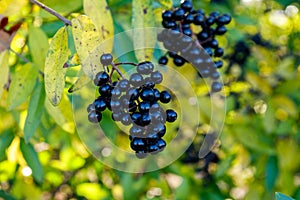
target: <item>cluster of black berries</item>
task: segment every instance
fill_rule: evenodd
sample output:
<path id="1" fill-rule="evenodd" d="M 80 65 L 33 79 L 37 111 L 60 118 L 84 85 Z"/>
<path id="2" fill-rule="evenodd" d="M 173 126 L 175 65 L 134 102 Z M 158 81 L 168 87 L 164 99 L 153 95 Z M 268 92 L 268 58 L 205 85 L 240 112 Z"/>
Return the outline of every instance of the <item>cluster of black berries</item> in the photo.
<path id="1" fill-rule="evenodd" d="M 97 74 L 94 80 L 94 84 L 100 88 L 98 89 L 100 96 L 91 104 L 87 107 L 89 121 L 93 123 L 101 122 L 102 116 L 101 112 L 108 108 L 112 113 L 112 120 L 121 122 L 121 123 L 126 126 L 132 125 L 129 138 L 131 142 L 130 144 L 131 148 L 135 151 L 138 158 L 142 158 L 146 157 L 148 153 L 157 153 L 165 149 L 166 143 L 162 138 L 166 132 L 165 122 L 174 122 L 177 118 L 177 114 L 173 109 L 164 110 L 158 102 L 165 103 L 169 103 L 171 100 L 171 94 L 167 91 L 159 91 L 154 85 L 161 83 L 163 78 L 162 74 L 158 71 L 154 71 L 154 65 L 150 62 L 142 62 L 138 64 L 128 63 L 136 66 L 137 72 L 132 74 L 129 79 L 124 78 L 121 73 L 122 79 L 114 82 L 112 82 L 112 73 L 109 75 L 106 71 L 102 71 Z M 112 61 L 112 54 L 103 54 L 100 59 L 101 63 L 106 67 L 111 64 L 113 71 L 117 70 L 116 65 L 123 64 L 121 63 L 114 64 Z"/>
<path id="2" fill-rule="evenodd" d="M 218 79 L 220 75 L 216 69 L 223 67 L 223 62 L 220 60 L 214 60 L 214 66 L 209 66 L 201 55 L 203 48 L 208 55 L 215 58 L 223 56 L 224 52 L 223 48 L 219 47 L 218 42 L 215 37 L 217 35 L 224 35 L 227 31 L 225 25 L 230 23 L 232 17 L 228 14 L 221 14 L 217 12 L 213 12 L 206 16 L 203 10 L 195 10 L 192 5 L 191 1 L 187 0 L 182 3 L 180 7 L 172 11 L 168 10 L 164 11 L 162 15 L 163 20 L 162 24 L 165 29 L 158 36 L 158 40 L 163 43 L 164 47 L 168 50 L 167 55 L 162 56 L 159 60 L 159 64 L 166 65 L 168 62 L 168 57 L 172 58 L 175 65 L 179 67 L 183 65 L 187 62 L 192 64 L 198 71 L 200 76 L 204 78 L 210 77 L 214 80 Z M 222 88 L 222 83 L 215 81 L 212 85 L 211 92 L 219 92 Z M 193 26 L 200 26 L 202 30 L 197 33 L 192 30 Z"/>

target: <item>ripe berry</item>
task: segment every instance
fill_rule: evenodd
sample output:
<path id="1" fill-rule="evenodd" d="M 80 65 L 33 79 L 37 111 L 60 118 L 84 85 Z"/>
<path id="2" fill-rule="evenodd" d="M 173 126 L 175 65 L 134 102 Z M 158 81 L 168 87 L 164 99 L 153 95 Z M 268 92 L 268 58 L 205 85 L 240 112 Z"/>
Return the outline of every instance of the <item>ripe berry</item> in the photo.
<path id="1" fill-rule="evenodd" d="M 126 79 L 122 79 L 124 80 L 119 81 L 118 86 L 119 90 L 122 92 L 126 91 L 128 89 L 130 85 L 129 81 Z"/>
<path id="2" fill-rule="evenodd" d="M 155 82 L 153 83 L 158 84 L 162 82 L 163 78 L 162 74 L 158 71 L 155 71 L 151 73 L 151 79 Z"/>
<path id="3" fill-rule="evenodd" d="M 139 92 L 138 89 L 134 88 L 131 88 L 126 92 L 127 98 L 128 96 L 130 100 L 137 100 L 139 96 Z"/>
<path id="4" fill-rule="evenodd" d="M 149 88 L 146 88 L 142 90 L 140 94 L 140 96 L 142 100 L 151 102 L 156 99 L 155 98 L 154 94 L 153 89 Z"/>
<path id="5" fill-rule="evenodd" d="M 202 25 L 205 21 L 205 19 L 203 15 L 201 14 L 199 14 L 195 16 L 193 22 L 195 25 Z"/>
<path id="6" fill-rule="evenodd" d="M 155 102 L 156 101 L 160 99 L 160 94 L 159 90 L 155 88 L 156 89 L 153 89 L 154 94 L 155 98 Z M 153 105 L 153 104 L 152 103 L 152 105 Z"/>
<path id="7" fill-rule="evenodd" d="M 184 9 L 180 8 L 176 9 L 173 13 L 173 18 L 176 20 L 182 20 L 183 18 L 185 13 Z"/>
<path id="8" fill-rule="evenodd" d="M 154 65 L 150 62 L 146 61 L 146 62 L 139 63 L 137 67 L 137 72 L 141 74 L 145 74 L 145 75 L 149 74 L 153 71 L 154 67 Z"/>
<path id="9" fill-rule="evenodd" d="M 108 82 L 109 80 L 109 76 L 106 72 L 102 71 L 102 72 L 97 73 L 94 80 L 94 84 L 97 86 L 100 86 Z"/>
<path id="10" fill-rule="evenodd" d="M 231 20 L 231 16 L 229 14 L 225 14 L 221 16 L 217 19 L 217 24 L 220 25 L 222 25 L 229 24 Z"/>
<path id="11" fill-rule="evenodd" d="M 144 82 L 143 87 L 154 88 L 155 84 L 154 80 L 150 77 L 148 77 L 144 79 Z"/>
<path id="12" fill-rule="evenodd" d="M 151 120 L 151 117 L 149 113 L 143 113 L 141 117 L 141 119 L 140 123 L 142 126 L 146 126 L 150 124 Z"/>
<path id="13" fill-rule="evenodd" d="M 169 103 L 171 100 L 171 94 L 170 96 L 169 92 L 166 91 L 162 91 L 160 94 L 160 101 L 163 103 Z"/>
<path id="14" fill-rule="evenodd" d="M 173 28 L 177 27 L 176 26 L 176 23 L 173 21 L 163 21 L 162 23 L 163 27 L 168 29 Z"/>
<path id="15" fill-rule="evenodd" d="M 106 102 L 104 98 L 102 97 L 100 97 L 96 99 L 93 104 L 94 104 L 95 110 L 98 112 L 104 111 L 106 108 Z"/>
<path id="16" fill-rule="evenodd" d="M 216 29 L 215 34 L 218 35 L 222 35 L 226 33 L 227 31 L 226 27 L 222 25 L 223 26 L 218 26 Z"/>
<path id="17" fill-rule="evenodd" d="M 224 52 L 223 48 L 217 48 L 214 53 L 215 58 L 216 57 L 220 57 L 223 56 Z"/>
<path id="18" fill-rule="evenodd" d="M 142 114 L 138 112 L 134 112 L 131 114 L 131 118 L 134 123 L 138 125 L 140 125 L 142 115 L 140 115 Z"/>
<path id="19" fill-rule="evenodd" d="M 136 87 L 140 86 L 142 83 L 143 79 L 142 75 L 139 74 L 139 73 L 135 73 L 131 75 L 129 80 L 130 84 Z"/>
<path id="20" fill-rule="evenodd" d="M 181 4 L 181 8 L 185 10 L 183 11 L 189 12 L 193 7 L 192 3 L 188 0 L 185 1 Z"/>
<path id="21" fill-rule="evenodd" d="M 148 151 L 151 152 L 155 152 L 159 150 L 159 148 L 157 144 L 152 144 L 148 147 Z"/>
<path id="22" fill-rule="evenodd" d="M 159 60 L 158 63 L 161 65 L 166 65 L 168 62 L 168 58 L 166 56 L 162 56 Z"/>
<path id="23" fill-rule="evenodd" d="M 130 133 L 130 135 L 135 136 L 141 136 L 145 130 L 142 128 L 138 126 L 132 126 L 129 131 Z"/>
<path id="24" fill-rule="evenodd" d="M 121 94 L 121 92 L 119 87 L 117 87 L 113 89 L 112 88 L 111 93 L 112 97 L 117 98 L 115 97 L 119 97 Z"/>
<path id="25" fill-rule="evenodd" d="M 87 108 L 87 111 L 88 113 L 94 110 L 95 110 L 95 108 L 93 104 L 89 104 Z"/>
<path id="26" fill-rule="evenodd" d="M 120 121 L 122 117 L 122 113 L 118 112 L 114 112 L 116 113 L 112 113 L 112 119 L 115 121 Z"/>
<path id="27" fill-rule="evenodd" d="M 162 16 L 163 20 L 171 20 L 172 19 L 172 15 L 173 13 L 171 11 L 167 10 L 163 12 Z"/>
<path id="28" fill-rule="evenodd" d="M 150 103 L 145 101 L 144 101 L 140 103 L 139 102 L 138 108 L 139 106 L 139 110 L 141 113 L 148 112 L 150 108 Z"/>
<path id="29" fill-rule="evenodd" d="M 213 82 L 211 87 L 211 91 L 214 92 L 218 92 L 222 90 L 222 84 L 219 82 Z"/>
<path id="30" fill-rule="evenodd" d="M 102 65 L 106 66 L 111 64 L 113 59 L 112 55 L 110 54 L 102 54 L 100 58 L 100 61 Z"/>
<path id="31" fill-rule="evenodd" d="M 96 123 L 100 122 L 102 118 L 102 114 L 95 111 L 91 111 L 88 115 L 88 120 L 92 123 Z"/>
<path id="32" fill-rule="evenodd" d="M 177 118 L 177 114 L 174 110 L 170 109 L 169 108 L 166 112 L 166 120 L 169 122 L 174 122 Z"/>
<path id="33" fill-rule="evenodd" d="M 127 126 L 131 124 L 132 123 L 130 115 L 126 113 L 127 114 L 124 114 L 121 118 L 121 120 L 120 120 L 123 125 Z"/>
<path id="34" fill-rule="evenodd" d="M 109 84 L 105 84 L 101 86 L 100 86 L 98 90 L 101 96 L 107 97 L 111 96 L 111 86 Z"/>
<path id="35" fill-rule="evenodd" d="M 159 137 L 163 137 L 165 135 L 166 131 L 166 126 L 164 124 L 160 123 L 156 124 L 155 124 L 153 128 L 153 132 L 155 132 Z"/>
<path id="36" fill-rule="evenodd" d="M 131 143 L 131 145 L 130 143 L 132 149 L 137 151 L 139 150 L 143 150 L 145 146 L 145 144 L 142 138 L 134 138 Z"/>
<path id="37" fill-rule="evenodd" d="M 181 56 L 175 56 L 173 60 L 174 64 L 179 67 L 183 65 L 184 65 L 185 61 Z"/>
<path id="38" fill-rule="evenodd" d="M 192 14 L 189 14 L 185 16 L 184 21 L 186 23 L 192 23 L 194 20 L 194 18 Z"/>
<path id="39" fill-rule="evenodd" d="M 161 149 L 165 148 L 166 144 L 166 143 L 163 139 L 159 139 L 157 142 L 157 145 L 159 149 Z"/>
<path id="40" fill-rule="evenodd" d="M 215 62 L 214 63 L 216 68 L 221 68 L 223 66 L 223 62 L 221 61 L 217 61 Z"/>

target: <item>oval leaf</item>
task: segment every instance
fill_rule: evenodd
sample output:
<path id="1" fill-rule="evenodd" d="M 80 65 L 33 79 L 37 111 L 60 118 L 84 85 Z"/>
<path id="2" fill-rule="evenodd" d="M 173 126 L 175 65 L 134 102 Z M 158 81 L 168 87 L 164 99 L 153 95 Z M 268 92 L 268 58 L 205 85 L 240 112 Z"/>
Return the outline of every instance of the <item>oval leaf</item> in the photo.
<path id="1" fill-rule="evenodd" d="M 56 107 L 52 105 L 48 99 L 46 99 L 45 103 L 46 109 L 47 111 L 50 115 L 61 128 L 67 132 L 72 133 L 74 133 L 75 127 L 73 118 L 72 107 L 70 102 L 67 96 L 65 95 L 64 94 L 61 103 L 57 106 Z"/>
<path id="2" fill-rule="evenodd" d="M 66 68 L 63 67 L 65 62 L 67 62 L 68 58 L 68 37 L 67 32 L 65 27 L 61 27 L 55 35 L 52 40 L 47 54 L 45 65 L 45 86 L 46 94 L 51 103 L 56 106 L 60 103 L 62 96 L 65 84 L 65 80 Z"/>
<path id="3" fill-rule="evenodd" d="M 44 71 L 45 60 L 49 46 L 48 41 L 48 39 L 46 35 L 43 31 L 43 30 L 37 27 L 30 27 L 29 32 L 29 36 L 28 40 L 29 48 L 34 64 L 42 71 Z"/>
<path id="4" fill-rule="evenodd" d="M 10 87 L 8 95 L 8 106 L 9 110 L 10 110 L 16 107 L 22 103 L 27 100 L 27 99 L 30 95 L 36 83 L 36 79 L 38 75 L 38 71 L 36 67 L 31 64 L 33 63 L 28 63 L 22 66 L 18 66 L 15 72 L 12 77 L 12 81 Z"/>
<path id="5" fill-rule="evenodd" d="M 45 93 L 44 86 L 43 82 L 38 82 L 32 95 L 30 101 L 28 109 L 28 113 L 26 119 L 24 129 L 24 134 L 25 142 L 27 143 L 30 141 L 29 140 L 35 132 L 40 122 L 42 114 L 44 110 Z"/>
<path id="6" fill-rule="evenodd" d="M 44 174 L 42 166 L 39 160 L 37 152 L 36 152 L 31 144 L 26 144 L 24 140 L 22 139 L 21 138 L 20 144 L 20 148 L 24 158 L 27 164 L 31 169 L 32 170 L 32 174 L 34 178 L 38 183 L 42 183 L 44 178 Z"/>
<path id="7" fill-rule="evenodd" d="M 82 15 L 81 15 L 72 20 L 72 30 L 75 46 L 83 68 L 83 71 L 91 78 L 93 78 L 97 72 L 97 68 L 100 64 L 100 59 L 98 55 L 93 56 L 92 54 L 94 49 L 101 43 L 101 38 L 99 33 L 89 17 Z"/>
<path id="8" fill-rule="evenodd" d="M 107 4 L 106 0 L 84 0 L 84 10 L 85 12 L 90 18 L 95 25 L 97 30 L 99 33 L 101 37 L 102 41 L 114 36 L 114 28 L 112 16 L 109 8 Z M 111 52 L 113 47 L 113 40 L 109 40 L 110 43 L 105 50 L 108 52 Z"/>
<path id="9" fill-rule="evenodd" d="M 155 19 L 154 17 L 155 15 L 153 11 L 152 4 L 152 0 L 147 0 L 143 1 L 137 0 L 133 0 L 132 3 L 132 27 L 134 28 L 133 33 L 135 54 L 138 61 L 149 60 L 152 58 L 153 50 L 156 40 L 156 31 L 153 29 L 149 29 L 149 27 L 154 27 L 155 25 Z"/>
<path id="10" fill-rule="evenodd" d="M 6 150 L 10 145 L 12 141 L 14 138 L 14 133 L 10 130 L 6 130 L 5 132 L 4 130 L 0 136 L 0 161 L 1 161 L 5 158 L 5 154 Z"/>
<path id="11" fill-rule="evenodd" d="M 0 64 L 1 68 L 0 79 L 0 99 L 2 96 L 4 88 L 8 81 L 9 75 L 9 55 L 8 51 L 2 51 L 4 52 L 0 53 Z"/>

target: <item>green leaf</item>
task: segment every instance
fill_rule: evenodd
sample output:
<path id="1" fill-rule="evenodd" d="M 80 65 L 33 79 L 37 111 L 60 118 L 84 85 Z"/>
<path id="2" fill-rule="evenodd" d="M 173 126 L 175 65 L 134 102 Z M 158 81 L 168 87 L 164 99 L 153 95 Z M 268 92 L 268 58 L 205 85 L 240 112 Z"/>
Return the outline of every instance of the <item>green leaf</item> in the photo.
<path id="1" fill-rule="evenodd" d="M 47 112 L 48 112 L 55 121 L 61 128 L 67 132 L 72 133 L 74 133 L 75 129 L 75 124 L 74 124 L 72 108 L 71 104 L 67 96 L 65 95 L 64 94 L 61 103 L 57 106 L 53 106 L 48 99 L 46 99 L 45 104 Z"/>
<path id="2" fill-rule="evenodd" d="M 4 130 L 0 136 L 0 161 L 1 161 L 5 158 L 5 154 L 6 150 L 10 145 L 14 138 L 14 133 L 10 130 L 6 130 L 5 132 Z"/>
<path id="3" fill-rule="evenodd" d="M 64 68 L 64 63 L 66 63 L 68 59 L 68 37 L 67 32 L 65 27 L 63 27 L 57 31 L 51 42 L 47 55 L 45 63 L 45 88 L 47 97 L 54 106 L 57 106 L 60 102 L 62 97 L 65 84 L 65 80 L 66 68 Z"/>
<path id="4" fill-rule="evenodd" d="M 173 4 L 172 0 L 160 0 L 159 2 L 163 7 L 167 9 L 171 9 L 172 8 L 172 4 Z"/>
<path id="5" fill-rule="evenodd" d="M 79 77 L 73 85 L 69 88 L 68 92 L 71 93 L 72 93 L 80 89 L 86 85 L 90 80 L 90 79 L 87 75 L 83 75 Z"/>
<path id="6" fill-rule="evenodd" d="M 9 76 L 9 55 L 8 51 L 4 51 L 0 53 L 0 64 L 1 68 L 0 79 L 0 97 L 1 99 L 4 90 L 4 86 L 7 84 Z"/>
<path id="7" fill-rule="evenodd" d="M 276 156 L 270 156 L 267 162 L 266 169 L 266 177 L 265 181 L 267 190 L 270 191 L 274 188 L 278 175 L 279 171 L 278 165 L 278 161 Z"/>
<path id="8" fill-rule="evenodd" d="M 98 67 L 100 66 L 100 56 L 94 53 L 93 51 L 96 47 L 100 45 L 101 41 L 101 38 L 99 33 L 89 17 L 87 16 L 81 15 L 76 18 L 72 19 L 72 30 L 75 46 L 82 65 L 83 70 L 92 80 L 98 71 Z"/>
<path id="9" fill-rule="evenodd" d="M 44 174 L 42 166 L 39 160 L 37 152 L 35 151 L 33 147 L 30 143 L 26 144 L 23 138 L 20 141 L 20 148 L 24 158 L 27 164 L 31 169 L 32 170 L 32 174 L 34 178 L 38 183 L 42 183 L 44 178 Z"/>
<path id="10" fill-rule="evenodd" d="M 48 48 L 49 48 L 48 39 L 46 35 L 43 31 L 43 30 L 37 27 L 33 27 L 32 25 L 29 30 L 29 36 L 28 40 L 29 48 L 33 61 L 38 68 L 42 71 L 44 71 L 45 60 Z"/>
<path id="11" fill-rule="evenodd" d="M 45 94 L 44 86 L 43 82 L 37 82 L 37 84 L 31 97 L 28 109 L 28 113 L 26 119 L 24 127 L 24 134 L 25 142 L 28 143 L 30 138 L 33 136 L 40 123 L 41 117 L 44 110 Z"/>
<path id="12" fill-rule="evenodd" d="M 8 106 L 9 110 L 13 109 L 18 106 L 22 103 L 27 100 L 27 99 L 30 95 L 36 83 L 36 79 L 38 75 L 38 71 L 36 67 L 31 63 L 27 63 L 26 65 L 20 66 L 17 67 L 15 72 L 12 76 L 12 80 L 9 91 L 8 96 Z"/>
<path id="13" fill-rule="evenodd" d="M 147 0 L 143 1 L 137 0 L 133 0 L 132 3 L 132 21 L 133 33 L 135 54 L 138 61 L 149 60 L 151 60 L 153 52 L 153 49 L 155 45 L 156 41 L 156 33 L 155 29 L 149 29 L 149 27 L 154 27 L 155 25 L 155 19 L 154 17 L 155 15 L 153 11 L 152 4 L 152 0 Z"/>
<path id="14" fill-rule="evenodd" d="M 241 126 L 241 125 L 233 128 L 233 132 L 235 135 L 235 136 L 242 144 L 251 149 L 258 152 L 262 152 L 267 154 L 272 155 L 275 153 L 275 149 L 273 149 L 273 147 L 272 140 L 269 140 L 265 135 L 261 135 L 261 133 L 257 131 L 258 132 L 252 131 L 246 126 Z"/>
<path id="15" fill-rule="evenodd" d="M 0 190 L 0 197 L 6 200 L 15 200 L 15 198 L 11 196 L 2 190 Z"/>
<path id="16" fill-rule="evenodd" d="M 96 28 L 100 35 L 102 40 L 103 41 L 114 36 L 114 28 L 112 16 L 109 8 L 107 4 L 106 0 L 84 0 L 83 5 L 84 3 L 84 8 L 85 14 L 89 16 L 93 23 L 95 24 Z M 111 52 L 113 47 L 113 40 L 109 40 L 109 44 L 104 45 L 107 46 L 105 50 L 107 52 Z"/>
<path id="17" fill-rule="evenodd" d="M 290 197 L 279 192 L 277 192 L 275 193 L 276 199 L 277 200 L 294 200 L 294 199 Z"/>

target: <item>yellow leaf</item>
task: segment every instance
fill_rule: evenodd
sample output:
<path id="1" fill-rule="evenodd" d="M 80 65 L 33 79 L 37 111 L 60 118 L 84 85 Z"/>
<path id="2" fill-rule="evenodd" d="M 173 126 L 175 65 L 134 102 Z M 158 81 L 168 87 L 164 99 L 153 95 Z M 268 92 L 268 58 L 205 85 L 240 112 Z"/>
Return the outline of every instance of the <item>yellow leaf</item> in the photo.
<path id="1" fill-rule="evenodd" d="M 60 103 L 62 97 L 65 84 L 65 78 L 66 68 L 63 67 L 65 62 L 67 62 L 68 58 L 68 37 L 67 32 L 65 27 L 61 27 L 54 36 L 52 40 L 46 57 L 45 66 L 45 86 L 46 94 L 51 103 L 55 106 Z"/>
<path id="2" fill-rule="evenodd" d="M 99 46 L 101 42 L 101 38 L 98 31 L 96 29 L 95 25 L 94 25 L 89 17 L 84 15 L 81 15 L 76 18 L 72 19 L 72 31 L 75 45 L 78 55 L 80 59 L 83 70 L 89 77 L 93 79 L 93 78 L 96 74 L 98 72 L 97 67 L 101 66 L 100 65 L 100 55 L 98 55 L 102 52 L 93 51 Z"/>
<path id="3" fill-rule="evenodd" d="M 72 106 L 68 98 L 64 93 L 60 104 L 57 106 L 56 107 L 52 105 L 48 99 L 46 99 L 45 104 L 46 109 L 47 111 L 50 115 L 61 128 L 67 132 L 72 133 L 74 133 L 75 127 L 74 121 L 73 118 Z"/>
<path id="4" fill-rule="evenodd" d="M 21 10 L 29 1 L 25 0 L 1 0 L 0 3 L 0 13 L 5 16 L 11 16 L 9 15 L 19 14 Z"/>
<path id="5" fill-rule="evenodd" d="M 84 0 L 84 8 L 85 14 L 89 16 L 93 23 L 95 24 L 96 28 L 100 35 L 102 40 L 103 41 L 114 36 L 114 28 L 112 16 L 108 6 L 106 0 Z M 113 40 L 109 40 L 107 46 L 106 53 L 110 53 L 112 51 L 113 45 Z"/>
<path id="6" fill-rule="evenodd" d="M 155 17 L 154 19 L 155 14 L 153 11 L 152 5 L 152 1 L 150 0 L 140 1 L 142 0 L 133 0 L 132 3 L 132 27 L 134 28 L 133 33 L 135 54 L 138 61 L 149 60 L 151 60 L 153 52 L 154 47 L 156 42 L 156 30 L 149 27 L 154 27 L 155 25 Z"/>
<path id="7" fill-rule="evenodd" d="M 1 71 L 0 76 L 0 97 L 1 99 L 2 95 L 4 88 L 5 84 L 8 82 L 9 70 L 9 55 L 8 51 L 3 51 L 5 52 L 0 53 L 0 67 Z"/>

